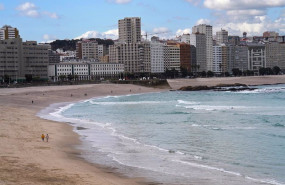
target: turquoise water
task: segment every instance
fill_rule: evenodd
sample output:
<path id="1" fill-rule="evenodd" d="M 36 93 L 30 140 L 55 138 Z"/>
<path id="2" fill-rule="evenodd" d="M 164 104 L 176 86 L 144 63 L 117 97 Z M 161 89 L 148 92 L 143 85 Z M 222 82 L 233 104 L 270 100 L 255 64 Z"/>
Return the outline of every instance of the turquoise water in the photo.
<path id="1" fill-rule="evenodd" d="M 122 173 L 145 177 L 168 184 L 285 184 L 285 85 L 277 85 L 273 86 L 260 86 L 257 90 L 238 92 L 217 92 L 213 91 L 185 92 L 174 91 L 136 95 L 118 96 L 112 96 L 92 99 L 69 105 L 52 114 L 70 122 L 75 126 L 75 130 L 80 134 L 85 142 L 85 157 L 91 161 L 115 167 Z"/>

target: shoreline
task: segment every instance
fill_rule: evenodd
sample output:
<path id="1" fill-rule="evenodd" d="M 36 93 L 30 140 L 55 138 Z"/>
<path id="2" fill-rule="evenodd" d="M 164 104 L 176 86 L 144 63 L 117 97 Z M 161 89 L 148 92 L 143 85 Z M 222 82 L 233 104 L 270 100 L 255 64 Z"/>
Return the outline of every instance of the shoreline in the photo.
<path id="1" fill-rule="evenodd" d="M 104 185 L 107 184 L 129 185 L 134 184 L 154 184 L 157 182 L 149 182 L 143 178 L 129 178 L 122 174 L 114 172 L 115 170 L 99 164 L 93 164 L 81 157 L 81 151 L 75 147 L 82 143 L 73 126 L 67 123 L 47 120 L 38 117 L 37 114 L 42 110 L 54 104 L 69 104 L 88 99 L 93 98 L 111 95 L 112 96 L 166 91 L 170 89 L 156 89 L 133 85 L 99 84 L 94 85 L 62 86 L 52 88 L 46 87 L 37 87 L 18 89 L 0 89 L 0 100 L 1 104 L 0 111 L 3 112 L 0 124 L 1 128 L 0 133 L 0 147 L 4 150 L 0 150 L 0 184 L 21 184 L 25 183 L 30 184 L 100 184 Z M 43 143 L 40 138 L 41 132 L 50 134 L 50 139 L 49 143 Z M 175 79 L 181 83 L 190 82 L 179 79 Z M 270 84 L 276 84 L 274 78 Z M 220 81 L 218 83 L 226 83 Z"/>
<path id="2" fill-rule="evenodd" d="M 4 113 L 1 118 L 1 124 L 0 139 L 1 137 L 0 147 L 4 149 L 0 151 L 0 183 L 7 184 L 20 184 L 24 183 L 31 184 L 97 184 L 127 184 L 148 184 L 144 178 L 129 178 L 122 174 L 114 172 L 114 170 L 102 165 L 90 163 L 81 157 L 81 152 L 76 146 L 81 145 L 81 141 L 78 134 L 73 131 L 74 127 L 66 123 L 47 120 L 37 117 L 38 112 L 54 103 L 63 102 L 67 104 L 101 96 L 133 94 L 164 91 L 161 89 L 155 89 L 132 85 L 125 85 L 103 84 L 101 85 L 91 85 L 60 87 L 58 91 L 54 88 L 50 89 L 42 87 L 20 89 L 8 89 L 0 92 L 0 98 L 1 106 L 0 111 Z M 40 136 L 43 133 L 49 133 L 50 138 L 48 143 L 41 141 Z"/>

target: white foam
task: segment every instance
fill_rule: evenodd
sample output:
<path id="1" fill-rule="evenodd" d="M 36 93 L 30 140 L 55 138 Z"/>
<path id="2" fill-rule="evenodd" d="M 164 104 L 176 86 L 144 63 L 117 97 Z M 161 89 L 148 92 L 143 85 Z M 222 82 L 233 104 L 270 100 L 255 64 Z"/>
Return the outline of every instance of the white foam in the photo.
<path id="1" fill-rule="evenodd" d="M 243 176 L 240 173 L 236 172 L 229 171 L 222 168 L 219 168 L 206 165 L 196 163 L 184 161 L 178 160 L 173 160 L 171 161 L 176 162 L 188 165 L 195 167 L 202 168 L 211 169 L 209 170 L 214 170 L 226 173 L 237 176 Z"/>
<path id="2" fill-rule="evenodd" d="M 145 101 L 129 102 L 102 102 L 90 101 L 88 102 L 94 105 L 131 105 L 146 104 L 158 104 L 162 102 L 157 101 Z"/>
<path id="3" fill-rule="evenodd" d="M 176 101 L 180 104 L 185 104 L 189 105 L 190 104 L 191 105 L 195 104 L 199 104 L 199 102 L 187 101 L 182 100 L 178 100 Z"/>

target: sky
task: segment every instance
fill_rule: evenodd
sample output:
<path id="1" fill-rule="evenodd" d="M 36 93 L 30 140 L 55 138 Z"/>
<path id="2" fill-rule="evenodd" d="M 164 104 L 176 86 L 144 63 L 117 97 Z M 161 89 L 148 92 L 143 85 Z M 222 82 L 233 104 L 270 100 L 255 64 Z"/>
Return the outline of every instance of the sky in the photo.
<path id="1" fill-rule="evenodd" d="M 119 19 L 126 17 L 140 17 L 142 24 L 142 34 L 147 32 L 150 38 L 154 34 L 160 38 L 167 39 L 175 37 L 185 33 L 191 33 L 192 27 L 198 24 L 209 24 L 213 26 L 213 35 L 220 29 L 224 29 L 228 31 L 230 35 L 235 35 L 242 36 L 242 32 L 247 32 L 249 36 L 261 35 L 265 31 L 276 31 L 281 35 L 285 35 L 285 0 L 0 0 L 0 26 L 9 25 L 18 28 L 21 36 L 25 40 L 34 40 L 40 42 L 49 42 L 58 39 L 93 38 L 114 39 L 118 39 L 118 29 L 117 24 Z"/>

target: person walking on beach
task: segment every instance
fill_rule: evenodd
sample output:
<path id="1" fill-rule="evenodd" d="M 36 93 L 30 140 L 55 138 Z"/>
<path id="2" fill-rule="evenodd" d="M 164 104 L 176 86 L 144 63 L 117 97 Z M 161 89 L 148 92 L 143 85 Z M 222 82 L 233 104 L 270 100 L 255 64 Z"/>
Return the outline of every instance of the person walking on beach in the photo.
<path id="1" fill-rule="evenodd" d="M 41 135 L 42 141 L 44 141 L 45 135 L 43 134 Z"/>
<path id="2" fill-rule="evenodd" d="M 46 138 L 47 143 L 49 139 L 49 135 L 47 133 Z"/>

